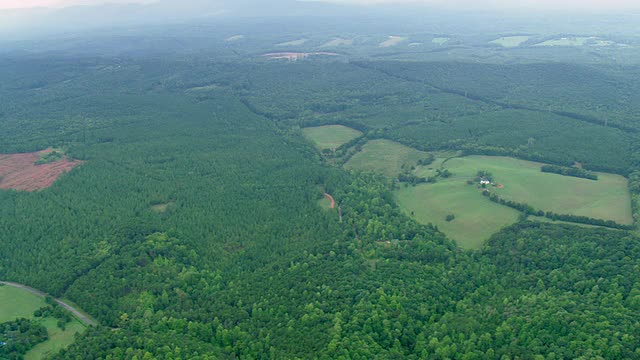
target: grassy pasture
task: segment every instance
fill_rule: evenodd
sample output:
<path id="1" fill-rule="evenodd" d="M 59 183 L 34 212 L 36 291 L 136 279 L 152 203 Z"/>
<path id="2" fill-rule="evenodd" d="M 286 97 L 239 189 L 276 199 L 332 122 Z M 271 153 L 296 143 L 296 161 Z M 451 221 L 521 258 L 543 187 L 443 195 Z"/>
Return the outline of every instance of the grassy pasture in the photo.
<path id="1" fill-rule="evenodd" d="M 18 318 L 25 318 L 34 319 L 33 315 L 34 311 L 47 305 L 44 299 L 25 290 L 9 286 L 0 286 L 0 323 L 14 320 Z M 50 338 L 46 341 L 37 345 L 25 355 L 25 360 L 33 360 L 42 359 L 68 346 L 74 342 L 76 334 L 85 331 L 85 326 L 74 318 L 66 326 L 65 331 L 57 327 L 57 319 L 48 317 L 40 320 L 46 328 Z"/>
<path id="2" fill-rule="evenodd" d="M 367 171 L 379 173 L 389 177 L 397 177 L 400 172 L 403 164 L 414 165 L 421 159 L 427 158 L 427 153 L 423 152 L 389 140 L 379 139 L 370 141 L 364 145 L 362 151 L 356 154 L 345 164 L 345 168 L 349 169 Z"/>
<path id="3" fill-rule="evenodd" d="M 443 45 L 449 41 L 450 39 L 451 38 L 443 37 L 432 38 L 432 43 L 438 45 Z"/>
<path id="4" fill-rule="evenodd" d="M 528 40 L 531 37 L 527 36 L 510 36 L 506 37 L 502 37 L 489 42 L 492 44 L 496 44 L 499 45 L 503 47 L 517 47 Z"/>
<path id="5" fill-rule="evenodd" d="M 327 126 L 311 127 L 305 128 L 302 130 L 305 137 L 312 141 L 320 150 L 325 149 L 331 149 L 336 148 L 345 143 L 363 134 L 359 131 L 342 125 L 325 125 Z"/>
<path id="6" fill-rule="evenodd" d="M 534 162 L 505 157 L 479 156 L 470 156 L 448 160 L 445 167 L 454 173 L 454 179 L 471 180 L 478 170 L 486 170 L 492 173 L 496 182 L 504 185 L 503 189 L 494 189 L 502 198 L 526 203 L 537 209 L 564 214 L 570 214 L 615 221 L 622 224 L 632 224 L 631 207 L 627 179 L 618 175 L 598 173 L 598 181 L 541 172 L 540 168 L 543 164 Z"/>
<path id="7" fill-rule="evenodd" d="M 435 184 L 425 184 L 414 187 L 404 187 L 396 191 L 397 203 L 409 214 L 413 214 L 414 218 L 420 222 L 433 224 L 464 248 L 477 248 L 487 239 L 501 228 L 515 222 L 519 214 L 516 210 L 491 202 L 482 196 L 477 186 L 466 184 L 467 180 L 473 179 L 479 169 L 491 172 L 496 182 L 505 186 L 501 188 L 490 188 L 503 198 L 526 203 L 537 209 L 564 214 L 573 214 L 614 221 L 624 224 L 632 224 L 630 197 L 627 185 L 627 179 L 618 175 L 598 173 L 598 181 L 541 172 L 539 163 L 506 157 L 476 156 L 453 158 L 446 161 L 440 155 L 434 163 L 426 167 L 418 167 L 415 172 L 418 176 L 431 176 L 438 167 L 446 168 L 454 175 L 447 179 L 441 179 Z M 450 214 L 456 215 L 452 222 L 445 221 L 445 217 Z"/>
<path id="8" fill-rule="evenodd" d="M 536 46 L 586 46 L 589 41 L 595 39 L 592 37 L 561 37 L 563 38 L 548 40 L 543 42 L 535 45 Z"/>
<path id="9" fill-rule="evenodd" d="M 8 286 L 0 286 L 0 323 L 12 321 L 18 318 L 32 318 L 34 311 L 42 307 L 46 306 L 44 299 L 34 295 L 22 289 Z"/>
<path id="10" fill-rule="evenodd" d="M 494 203 L 485 198 L 475 186 L 468 186 L 463 179 L 446 179 L 434 184 L 424 184 L 413 187 L 403 187 L 396 191 L 396 200 L 402 209 L 409 214 L 413 213 L 413 218 L 422 223 L 431 223 L 435 225 L 450 238 L 456 241 L 460 247 L 470 249 L 479 248 L 483 242 L 500 229 L 513 223 L 517 220 L 519 212 L 510 208 Z M 456 218 L 448 223 L 445 219 L 448 214 L 453 214 Z"/>

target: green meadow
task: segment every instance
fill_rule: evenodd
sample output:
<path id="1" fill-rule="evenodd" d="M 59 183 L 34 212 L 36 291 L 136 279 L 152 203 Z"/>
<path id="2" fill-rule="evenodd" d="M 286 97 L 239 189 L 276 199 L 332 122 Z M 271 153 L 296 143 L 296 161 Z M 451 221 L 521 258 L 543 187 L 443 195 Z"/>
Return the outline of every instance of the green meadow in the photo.
<path id="1" fill-rule="evenodd" d="M 25 318 L 34 319 L 33 313 L 38 309 L 47 305 L 44 299 L 23 289 L 7 286 L 0 286 L 0 323 L 5 322 L 12 321 L 18 318 Z M 46 328 L 50 338 L 46 341 L 37 345 L 25 355 L 25 360 L 36 360 L 45 358 L 68 346 L 74 342 L 77 333 L 81 333 L 85 330 L 86 326 L 74 318 L 67 324 L 64 331 L 57 326 L 57 319 L 49 317 L 40 320 L 42 325 Z"/>
<path id="2" fill-rule="evenodd" d="M 454 240 L 463 248 L 471 249 L 478 248 L 493 234 L 502 228 L 515 222 L 519 215 L 519 211 L 491 202 L 481 194 L 479 189 L 474 186 L 467 185 L 463 179 L 446 179 L 433 184 L 423 184 L 416 186 L 401 187 L 396 193 L 396 200 L 402 209 L 419 222 L 433 224 L 450 238 Z M 451 221 L 446 221 L 447 215 L 454 215 L 455 219 Z"/>
<path id="3" fill-rule="evenodd" d="M 544 164 L 506 157 L 477 156 L 450 159 L 444 166 L 454 174 L 454 179 L 468 180 L 474 178 L 478 170 L 486 170 L 493 174 L 494 181 L 505 186 L 493 189 L 497 194 L 506 199 L 528 204 L 539 210 L 550 211 L 561 214 L 570 214 L 615 221 L 621 224 L 632 224 L 631 203 L 627 179 L 619 175 L 598 173 L 598 181 L 541 172 L 540 167 Z"/>
<path id="4" fill-rule="evenodd" d="M 310 127 L 302 129 L 304 136 L 313 142 L 319 150 L 328 149 L 334 149 L 363 134 L 359 131 L 342 125 L 325 125 L 327 126 Z"/>
<path id="5" fill-rule="evenodd" d="M 506 37 L 502 37 L 498 39 L 491 41 L 490 42 L 490 43 L 499 45 L 503 47 L 517 47 L 528 40 L 531 37 L 527 36 L 510 36 Z"/>
<path id="6" fill-rule="evenodd" d="M 418 160 L 426 158 L 428 154 L 389 140 L 380 139 L 370 141 L 364 145 L 362 151 L 356 154 L 345 164 L 345 168 L 349 169 L 374 172 L 382 174 L 389 177 L 397 177 L 401 171 L 403 165 L 413 166 L 417 164 Z"/>
<path id="7" fill-rule="evenodd" d="M 432 223 L 461 246 L 467 248 L 477 248 L 487 239 L 501 228 L 515 222 L 519 214 L 516 210 L 491 202 L 483 196 L 477 184 L 469 185 L 467 180 L 473 180 L 480 169 L 491 173 L 495 183 L 502 186 L 489 188 L 506 199 L 528 204 L 537 209 L 563 214 L 571 214 L 615 221 L 622 224 L 632 224 L 630 196 L 626 178 L 618 175 L 598 173 L 598 181 L 541 172 L 539 163 L 506 157 L 482 156 L 466 156 L 437 162 L 427 167 L 417 167 L 416 174 L 420 176 L 431 176 L 438 165 L 449 170 L 453 175 L 447 179 L 439 179 L 436 184 L 424 184 L 413 187 L 402 187 L 396 191 L 396 199 L 400 206 L 421 223 Z M 455 216 L 454 220 L 446 222 L 445 217 L 450 214 Z"/>

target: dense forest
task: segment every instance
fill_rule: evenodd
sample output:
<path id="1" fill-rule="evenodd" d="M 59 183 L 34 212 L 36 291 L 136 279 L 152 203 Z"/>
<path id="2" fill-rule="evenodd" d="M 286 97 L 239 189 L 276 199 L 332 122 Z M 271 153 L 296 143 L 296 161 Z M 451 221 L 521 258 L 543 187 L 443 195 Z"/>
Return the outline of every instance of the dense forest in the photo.
<path id="1" fill-rule="evenodd" d="M 531 222 L 524 219 L 494 235 L 479 251 L 464 251 L 433 226 L 419 224 L 401 211 L 391 195 L 395 180 L 346 170 L 329 161 L 302 136 L 300 126 L 343 123 L 366 133 L 347 146 L 356 146 L 364 138 L 387 138 L 424 150 L 459 150 L 468 154 L 499 154 L 569 166 L 579 161 L 587 170 L 604 170 L 629 175 L 636 213 L 640 190 L 637 100 L 637 78 L 623 80 L 612 70 L 567 64 L 484 65 L 463 63 L 304 61 L 296 63 L 271 63 L 255 60 L 220 61 L 203 58 L 182 59 L 34 56 L 0 58 L 0 153 L 19 153 L 55 147 L 84 163 L 59 179 L 52 187 L 36 192 L 0 191 L 0 278 L 29 285 L 79 304 L 101 324 L 89 329 L 55 359 L 250 359 L 267 358 L 374 359 L 548 359 L 587 358 L 626 359 L 640 357 L 640 238 L 632 229 L 616 230 Z M 326 191 L 336 199 L 341 210 L 323 210 L 317 203 Z"/>

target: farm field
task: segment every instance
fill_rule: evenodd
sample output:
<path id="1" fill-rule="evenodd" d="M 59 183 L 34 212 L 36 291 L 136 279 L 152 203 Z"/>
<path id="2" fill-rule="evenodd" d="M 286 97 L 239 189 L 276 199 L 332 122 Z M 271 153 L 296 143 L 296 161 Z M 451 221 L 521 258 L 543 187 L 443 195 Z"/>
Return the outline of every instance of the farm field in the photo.
<path id="1" fill-rule="evenodd" d="M 336 148 L 363 134 L 359 131 L 342 125 L 325 125 L 327 126 L 311 127 L 302 129 L 304 135 L 316 145 L 320 150 Z"/>
<path id="2" fill-rule="evenodd" d="M 432 38 L 432 43 L 438 45 L 443 45 L 449 41 L 450 39 L 451 38 L 443 37 Z"/>
<path id="3" fill-rule="evenodd" d="M 543 42 L 535 45 L 536 46 L 582 46 L 587 45 L 588 41 L 595 39 L 592 37 L 561 37 L 563 38 L 548 40 Z"/>
<path id="4" fill-rule="evenodd" d="M 408 38 L 405 37 L 395 36 L 389 36 L 388 39 L 380 43 L 378 46 L 382 48 L 395 46 L 404 41 Z"/>
<path id="5" fill-rule="evenodd" d="M 410 165 L 416 165 L 418 161 L 426 157 L 427 153 L 419 151 L 396 142 L 388 140 L 373 140 L 365 144 L 362 150 L 356 154 L 345 164 L 345 168 L 349 169 L 367 171 L 379 173 L 389 177 L 396 177 L 401 171 L 403 164 Z"/>
<path id="6" fill-rule="evenodd" d="M 43 298 L 36 296 L 22 289 L 9 286 L 4 286 L 0 285 L 0 323 L 12 321 L 18 318 L 29 318 L 33 317 L 33 312 L 38 309 L 46 305 L 46 304 Z"/>
<path id="7" fill-rule="evenodd" d="M 510 36 L 506 37 L 502 37 L 498 39 L 489 42 L 492 44 L 496 44 L 499 45 L 503 47 L 517 47 L 528 40 L 531 37 L 527 36 Z"/>
<path id="8" fill-rule="evenodd" d="M 18 318 L 28 318 L 32 319 L 34 311 L 47 305 L 43 298 L 33 294 L 23 289 L 7 286 L 0 286 L 0 323 L 14 320 Z M 42 325 L 46 327 L 49 336 L 48 340 L 37 345 L 25 355 L 25 360 L 35 360 L 42 359 L 51 354 L 53 354 L 73 343 L 75 339 L 75 335 L 84 331 L 86 327 L 76 319 L 72 317 L 71 322 L 67 323 L 64 331 L 57 326 L 57 319 L 49 317 L 41 320 Z"/>
<path id="9" fill-rule="evenodd" d="M 425 224 L 430 223 L 435 225 L 450 238 L 456 241 L 460 247 L 468 249 L 477 249 L 493 234 L 516 221 L 519 215 L 518 211 L 492 202 L 482 195 L 475 186 L 470 186 L 460 179 L 446 179 L 433 184 L 423 184 L 416 186 L 403 187 L 395 192 L 396 201 L 404 211 L 418 221 Z M 447 222 L 446 217 L 451 214 L 455 216 L 454 220 Z"/>
<path id="10" fill-rule="evenodd" d="M 454 158 L 445 163 L 445 167 L 454 174 L 452 180 L 458 179 L 464 181 L 474 178 L 478 170 L 486 170 L 493 174 L 494 181 L 505 186 L 494 190 L 497 194 L 506 199 L 529 204 L 538 210 L 551 211 L 561 214 L 570 214 L 615 221 L 622 224 L 632 224 L 630 196 L 628 189 L 627 179 L 618 175 L 598 173 L 598 181 L 541 172 L 539 163 L 506 157 L 480 156 L 468 156 L 470 157 Z"/>
<path id="11" fill-rule="evenodd" d="M 447 169 L 454 174 L 449 179 L 439 179 L 436 184 L 424 184 L 413 187 L 402 188 L 396 191 L 396 198 L 399 205 L 421 223 L 432 223 L 461 246 L 467 248 L 477 248 L 487 239 L 501 228 L 515 222 L 519 214 L 516 210 L 491 202 L 483 196 L 476 185 L 468 185 L 467 180 L 473 180 L 480 169 L 492 173 L 495 182 L 505 187 L 490 188 L 505 199 L 526 203 L 537 209 L 564 214 L 571 214 L 615 221 L 622 224 L 632 224 L 630 197 L 627 187 L 627 180 L 622 176 L 602 173 L 598 173 L 598 181 L 541 172 L 539 163 L 506 157 L 482 156 L 473 156 L 454 158 L 445 161 L 440 155 L 432 165 L 416 168 L 415 175 L 428 177 L 435 173 L 435 169 L 439 167 Z M 456 218 L 449 222 L 444 219 L 451 214 Z"/>

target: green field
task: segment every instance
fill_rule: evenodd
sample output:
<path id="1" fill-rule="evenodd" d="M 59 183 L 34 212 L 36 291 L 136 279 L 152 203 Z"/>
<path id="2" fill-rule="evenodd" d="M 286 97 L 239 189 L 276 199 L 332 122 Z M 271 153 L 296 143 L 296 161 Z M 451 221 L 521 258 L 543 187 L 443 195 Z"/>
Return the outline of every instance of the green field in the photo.
<path id="1" fill-rule="evenodd" d="M 361 152 L 355 155 L 345 164 L 345 168 L 349 169 L 376 172 L 389 177 L 396 177 L 401 172 L 402 164 L 411 165 L 416 165 L 419 160 L 426 158 L 428 154 L 389 140 L 373 140 L 366 143 Z"/>
<path id="2" fill-rule="evenodd" d="M 561 214 L 573 214 L 614 221 L 623 224 L 632 224 L 630 197 L 626 178 L 618 175 L 598 173 L 599 181 L 540 172 L 540 163 L 505 157 L 479 156 L 470 156 L 450 159 L 443 164 L 441 157 L 429 166 L 416 168 L 415 174 L 422 176 L 431 176 L 437 166 L 442 166 L 454 174 L 451 178 L 438 180 L 437 184 L 425 184 L 414 187 L 402 188 L 396 192 L 397 201 L 402 208 L 422 223 L 432 223 L 465 248 L 476 248 L 502 227 L 517 221 L 518 212 L 510 208 L 491 202 L 482 195 L 477 185 L 468 185 L 467 180 L 473 179 L 479 170 L 487 170 L 493 175 L 495 183 L 502 184 L 504 188 L 490 188 L 503 198 L 528 204 L 539 210 L 552 211 Z M 452 222 L 445 222 L 445 217 L 450 214 L 456 215 Z"/>
<path id="3" fill-rule="evenodd" d="M 593 37 L 563 37 L 563 38 L 548 40 L 541 43 L 534 45 L 537 46 L 583 46 L 587 44 L 589 40 L 593 40 Z"/>
<path id="4" fill-rule="evenodd" d="M 42 307 L 46 306 L 44 299 L 34 295 L 22 289 L 13 287 L 0 285 L 0 323 L 12 321 L 18 318 L 32 318 L 34 311 Z"/>
<path id="5" fill-rule="evenodd" d="M 493 189 L 497 194 L 506 199 L 529 204 L 538 210 L 551 211 L 561 214 L 570 214 L 615 221 L 622 224 L 632 224 L 631 205 L 627 179 L 618 175 L 598 173 L 598 181 L 541 172 L 539 167 L 544 164 L 505 157 L 477 156 L 450 159 L 444 166 L 454 173 L 454 179 L 468 180 L 474 177 L 478 170 L 486 170 L 492 173 L 496 182 L 504 185 L 503 189 Z"/>
<path id="6" fill-rule="evenodd" d="M 34 319 L 33 315 L 34 311 L 47 305 L 44 299 L 25 290 L 8 286 L 0 286 L 0 323 L 14 320 L 18 318 L 27 318 Z M 68 346 L 74 342 L 76 334 L 84 331 L 85 326 L 73 317 L 71 322 L 67 323 L 64 331 L 57 327 L 57 319 L 53 318 L 46 318 L 41 320 L 42 324 L 46 327 L 50 338 L 46 341 L 37 345 L 25 355 L 25 360 L 33 360 L 42 359 Z"/>
<path id="7" fill-rule="evenodd" d="M 490 43 L 499 45 L 503 47 L 517 47 L 528 40 L 531 37 L 527 36 L 510 36 L 506 37 L 502 37 L 498 39 L 491 41 L 490 42 Z"/>
<path id="8" fill-rule="evenodd" d="M 325 149 L 334 149 L 347 142 L 363 134 L 359 131 L 342 125 L 325 125 L 327 126 L 311 127 L 302 129 L 304 135 L 316 145 L 320 150 Z"/>
<path id="9" fill-rule="evenodd" d="M 517 220 L 519 212 L 515 210 L 492 202 L 482 195 L 477 187 L 467 185 L 463 179 L 446 179 L 434 184 L 424 184 L 413 187 L 404 187 L 396 191 L 396 200 L 403 210 L 422 223 L 431 223 L 435 225 L 450 238 L 454 240 L 463 248 L 479 248 L 483 242 L 500 229 L 513 223 Z M 445 219 L 448 214 L 453 214 L 456 218 L 448 223 Z"/>

